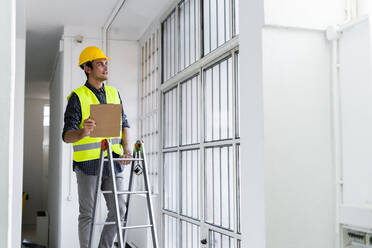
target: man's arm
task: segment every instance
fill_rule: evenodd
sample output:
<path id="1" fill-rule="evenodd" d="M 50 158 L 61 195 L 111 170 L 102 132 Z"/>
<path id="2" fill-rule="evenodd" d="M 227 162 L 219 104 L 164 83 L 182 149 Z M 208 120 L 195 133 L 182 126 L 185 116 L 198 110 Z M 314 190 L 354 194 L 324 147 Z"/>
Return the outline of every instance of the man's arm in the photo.
<path id="1" fill-rule="evenodd" d="M 122 145 L 124 152 L 125 156 L 126 154 L 131 155 L 131 151 L 129 145 L 129 128 L 125 127 L 124 127 L 122 131 Z"/>
<path id="2" fill-rule="evenodd" d="M 131 152 L 129 146 L 129 129 L 128 127 L 124 127 L 122 130 L 122 145 L 124 152 L 124 154 L 120 157 L 125 158 L 131 158 Z M 130 161 L 120 161 L 119 163 L 123 165 L 127 165 L 131 163 Z"/>
<path id="3" fill-rule="evenodd" d="M 65 112 L 64 117 L 64 126 L 62 134 L 62 138 L 64 142 L 69 143 L 73 143 L 79 140 L 83 137 L 83 133 L 84 132 L 79 129 L 79 125 L 81 121 L 82 117 L 81 112 L 80 101 L 76 93 L 72 93 L 68 101 Z"/>
<path id="4" fill-rule="evenodd" d="M 130 127 L 128 122 L 127 117 L 124 111 L 124 106 L 119 92 L 118 91 L 119 100 L 120 98 L 120 103 L 122 106 L 122 146 L 124 151 L 124 155 L 127 154 L 131 155 L 131 150 L 129 144 L 129 129 Z"/>
<path id="5" fill-rule="evenodd" d="M 96 126 L 96 124 L 94 120 L 89 118 L 85 120 L 84 120 L 82 129 L 74 130 L 69 130 L 64 133 L 64 141 L 67 143 L 74 143 L 87 136 L 93 131 Z"/>

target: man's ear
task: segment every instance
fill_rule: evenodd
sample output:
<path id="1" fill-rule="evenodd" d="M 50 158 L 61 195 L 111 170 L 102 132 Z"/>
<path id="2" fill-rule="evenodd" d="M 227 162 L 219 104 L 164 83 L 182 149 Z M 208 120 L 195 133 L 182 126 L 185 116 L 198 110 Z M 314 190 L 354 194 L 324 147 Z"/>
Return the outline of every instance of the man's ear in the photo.
<path id="1" fill-rule="evenodd" d="M 89 74 L 91 72 L 91 68 L 90 67 L 85 65 L 84 67 L 84 71 Z"/>

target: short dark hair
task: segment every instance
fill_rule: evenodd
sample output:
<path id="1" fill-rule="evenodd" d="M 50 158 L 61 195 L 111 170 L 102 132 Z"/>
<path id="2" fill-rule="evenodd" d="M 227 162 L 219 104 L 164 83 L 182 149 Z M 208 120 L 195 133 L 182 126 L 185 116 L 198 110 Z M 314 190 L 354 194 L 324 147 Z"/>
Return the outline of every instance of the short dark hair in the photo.
<path id="1" fill-rule="evenodd" d="M 84 68 L 86 67 L 84 66 L 86 66 L 92 69 L 93 69 L 93 66 L 92 61 L 89 61 L 85 63 L 80 66 L 83 71 L 84 69 L 84 73 L 86 74 L 88 80 L 89 73 L 88 75 L 87 71 L 86 73 Z"/>

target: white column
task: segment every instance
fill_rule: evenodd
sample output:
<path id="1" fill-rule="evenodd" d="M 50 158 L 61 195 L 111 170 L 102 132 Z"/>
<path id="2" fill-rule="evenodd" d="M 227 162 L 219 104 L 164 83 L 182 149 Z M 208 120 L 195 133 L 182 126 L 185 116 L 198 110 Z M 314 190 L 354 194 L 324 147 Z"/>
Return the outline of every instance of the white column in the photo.
<path id="1" fill-rule="evenodd" d="M 24 99 L 25 77 L 25 48 L 26 44 L 25 11 L 25 0 L 17 0 L 16 3 L 16 68 L 14 110 L 14 147 L 13 178 L 13 192 L 12 209 L 13 213 L 12 218 L 12 247 L 17 248 L 21 247 L 22 221 L 22 202 L 23 180 L 23 149 L 24 109 Z"/>
<path id="2" fill-rule="evenodd" d="M 260 0 L 251 0 L 247 1 L 239 1 L 240 5 L 239 9 L 240 23 L 240 78 L 241 132 L 241 209 L 242 248 L 263 248 L 266 246 L 265 237 L 265 215 L 264 192 L 264 162 L 263 157 L 264 153 L 263 118 L 262 63 L 262 29 L 264 22 L 264 1 Z"/>
<path id="3" fill-rule="evenodd" d="M 15 0 L 0 0 L 0 28 L 1 32 L 0 45 L 0 80 L 2 89 L 2 93 L 0 99 L 1 112 L 0 119 L 0 155 L 1 159 L 0 168 L 0 202 L 0 247 L 6 247 L 10 248 L 14 247 L 11 240 L 12 234 L 12 223 L 13 171 L 13 155 L 14 111 L 14 99 L 15 77 L 15 49 L 16 45 L 15 38 Z"/>

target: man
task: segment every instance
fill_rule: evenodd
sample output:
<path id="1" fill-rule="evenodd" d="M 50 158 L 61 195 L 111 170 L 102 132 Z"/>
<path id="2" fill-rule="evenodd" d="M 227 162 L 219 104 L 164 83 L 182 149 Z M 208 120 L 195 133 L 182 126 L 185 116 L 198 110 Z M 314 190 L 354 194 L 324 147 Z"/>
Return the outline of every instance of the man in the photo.
<path id="1" fill-rule="evenodd" d="M 119 104 L 123 104 L 118 92 L 115 88 L 108 86 L 103 83 L 108 78 L 108 67 L 107 62 L 110 58 L 106 57 L 102 50 L 97 47 L 87 47 L 81 53 L 79 59 L 79 65 L 84 71 L 87 77 L 86 83 L 79 88 L 74 90 L 69 96 L 64 118 L 64 128 L 62 136 L 65 143 L 73 143 L 74 150 L 73 161 L 73 168 L 77 177 L 79 201 L 79 235 L 80 247 L 84 248 L 88 247 L 92 218 L 97 176 L 99 167 L 100 149 L 100 143 L 103 138 L 91 138 L 89 135 L 94 129 L 96 125 L 94 120 L 90 118 L 90 104 L 104 104 L 108 103 Z M 128 133 L 129 125 L 123 109 L 122 110 L 122 131 L 120 137 L 115 137 L 112 145 L 113 157 L 130 157 L 131 153 L 128 144 Z M 116 234 L 116 225 L 106 225 L 103 229 L 100 240 L 99 248 L 111 248 Z M 124 191 L 123 170 L 124 165 L 129 164 L 129 161 L 115 162 L 116 183 L 118 191 Z M 115 213 L 114 196 L 111 194 L 104 194 L 108 211 L 108 215 L 106 221 L 115 221 Z M 102 180 L 102 190 L 112 190 L 112 181 L 107 162 L 105 162 Z M 124 195 L 119 195 L 120 215 L 124 219 L 125 210 Z"/>

